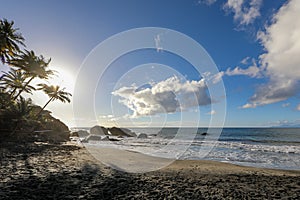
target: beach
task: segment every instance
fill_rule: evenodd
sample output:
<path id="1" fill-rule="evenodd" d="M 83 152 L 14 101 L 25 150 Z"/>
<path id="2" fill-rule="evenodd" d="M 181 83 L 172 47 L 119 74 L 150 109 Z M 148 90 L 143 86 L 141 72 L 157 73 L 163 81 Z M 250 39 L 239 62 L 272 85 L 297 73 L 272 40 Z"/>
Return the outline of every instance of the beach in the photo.
<path id="1" fill-rule="evenodd" d="M 113 169 L 96 160 L 88 150 L 81 146 L 69 143 L 63 145 L 42 143 L 22 144 L 7 143 L 1 145 L 0 154 L 1 158 L 0 177 L 0 199 L 202 199 L 297 199 L 300 195 L 300 171 L 292 170 L 278 170 L 239 166 L 221 162 L 197 160 L 179 160 L 159 170 L 145 173 L 129 173 Z M 120 159 L 126 160 L 123 156 L 144 157 L 138 153 L 127 151 L 120 154 Z M 103 153 L 107 159 L 109 154 L 113 152 L 109 149 L 104 149 Z M 115 153 L 113 159 L 118 159 Z"/>

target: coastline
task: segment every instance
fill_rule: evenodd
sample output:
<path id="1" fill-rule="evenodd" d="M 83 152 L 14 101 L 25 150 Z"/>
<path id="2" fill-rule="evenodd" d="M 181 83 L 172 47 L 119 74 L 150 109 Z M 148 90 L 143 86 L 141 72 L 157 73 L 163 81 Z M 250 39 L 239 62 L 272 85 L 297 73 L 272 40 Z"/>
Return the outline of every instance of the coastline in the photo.
<path id="1" fill-rule="evenodd" d="M 123 150 L 114 148 L 99 147 L 97 148 L 89 146 L 86 150 L 98 161 L 115 169 L 118 170 L 131 173 L 138 173 L 149 172 L 159 170 L 163 171 L 170 170 L 176 171 L 177 170 L 187 171 L 190 170 L 196 171 L 199 173 L 226 174 L 235 173 L 260 173 L 272 175 L 300 175 L 300 170 L 275 169 L 269 168 L 262 168 L 249 166 L 245 166 L 234 164 L 227 162 L 216 161 L 210 160 L 177 160 L 165 158 L 161 158 L 148 155 L 139 152 L 127 150 Z"/>
<path id="2" fill-rule="evenodd" d="M 253 198 L 284 198 L 297 199 L 300 194 L 300 171 L 264 169 L 265 168 L 246 167 L 214 161 L 196 160 L 179 160 L 164 168 L 156 171 L 145 173 L 128 173 L 112 169 L 97 161 L 85 148 L 69 143 L 63 145 L 41 144 L 36 143 L 29 146 L 14 146 L 13 150 L 1 145 L 1 150 L 0 187 L 3 188 L 0 192 L 1 199 L 9 199 L 13 198 L 26 199 L 51 199 L 55 198 L 62 199 L 147 199 L 151 198 L 160 199 L 184 198 L 188 199 L 211 198 Z M 133 155 L 142 156 L 137 153 L 133 152 L 125 152 Z"/>

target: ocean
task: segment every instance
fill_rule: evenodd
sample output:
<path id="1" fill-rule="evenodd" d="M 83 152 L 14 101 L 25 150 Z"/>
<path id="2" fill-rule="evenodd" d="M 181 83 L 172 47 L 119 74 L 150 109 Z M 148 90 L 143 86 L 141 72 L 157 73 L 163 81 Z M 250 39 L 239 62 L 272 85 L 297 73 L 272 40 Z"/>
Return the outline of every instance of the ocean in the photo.
<path id="1" fill-rule="evenodd" d="M 186 160 L 212 160 L 231 163 L 241 165 L 277 169 L 300 170 L 300 128 L 223 128 L 222 130 L 211 128 L 210 129 L 204 128 L 128 128 L 138 135 L 144 133 L 149 137 L 145 138 L 124 138 L 117 142 L 101 141 L 90 141 L 88 145 L 117 148 L 140 152 L 149 155 L 168 158 Z"/>

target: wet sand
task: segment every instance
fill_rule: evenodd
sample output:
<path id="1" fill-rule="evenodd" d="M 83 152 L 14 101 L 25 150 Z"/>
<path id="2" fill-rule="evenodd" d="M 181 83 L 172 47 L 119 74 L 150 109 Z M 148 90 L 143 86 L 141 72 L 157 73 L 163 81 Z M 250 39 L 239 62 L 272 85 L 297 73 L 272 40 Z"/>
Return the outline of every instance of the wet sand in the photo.
<path id="1" fill-rule="evenodd" d="M 85 148 L 69 144 L 62 145 L 44 144 L 0 144 L 0 199 L 297 199 L 300 195 L 300 171 L 273 170 L 238 166 L 230 164 L 211 161 L 176 161 L 163 169 L 145 173 L 128 173 L 110 168 L 98 161 Z M 117 153 L 110 149 L 103 149 L 101 159 L 112 160 L 114 166 L 122 164 L 126 169 L 136 165 L 138 160 L 146 157 L 138 153 L 125 151 Z M 149 157 L 148 164 L 157 162 Z"/>

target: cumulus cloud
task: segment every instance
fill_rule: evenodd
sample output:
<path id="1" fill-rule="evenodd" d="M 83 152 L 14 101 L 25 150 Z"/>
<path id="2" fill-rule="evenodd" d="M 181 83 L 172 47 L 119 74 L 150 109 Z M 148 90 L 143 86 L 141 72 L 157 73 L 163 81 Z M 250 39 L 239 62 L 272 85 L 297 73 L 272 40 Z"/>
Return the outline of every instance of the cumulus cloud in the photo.
<path id="1" fill-rule="evenodd" d="M 244 75 L 249 76 L 253 78 L 259 78 L 263 76 L 263 72 L 262 68 L 259 68 L 256 63 L 255 60 L 252 60 L 252 65 L 249 67 L 245 69 L 243 69 L 238 66 L 232 70 L 229 68 L 226 70 L 225 74 L 229 76 L 240 75 Z"/>
<path id="2" fill-rule="evenodd" d="M 260 9 L 262 4 L 262 0 L 252 0 L 249 2 L 250 1 L 240 0 L 228 0 L 224 5 L 223 7 L 225 11 L 229 12 L 233 12 L 234 16 L 234 20 L 241 25 L 248 25 L 254 22 L 255 19 L 260 16 Z"/>
<path id="3" fill-rule="evenodd" d="M 265 53 L 259 56 L 261 68 L 265 69 L 265 76 L 269 77 L 269 83 L 259 86 L 254 95 L 250 98 L 249 103 L 254 107 L 282 101 L 294 96 L 300 92 L 300 86 L 299 82 L 300 78 L 300 23 L 296 20 L 299 16 L 300 10 L 300 3 L 296 0 L 291 0 L 281 7 L 277 13 L 273 17 L 272 24 L 266 27 L 264 32 L 260 31 L 258 34 L 258 38 L 265 49 Z"/>
<path id="4" fill-rule="evenodd" d="M 207 87 L 205 83 L 204 79 L 197 81 L 181 81 L 177 76 L 173 76 L 163 81 L 156 83 L 152 83 L 150 88 L 145 88 L 139 89 L 134 85 L 127 87 L 123 87 L 116 90 L 111 94 L 121 97 L 119 102 L 123 104 L 133 111 L 132 117 L 146 116 L 153 115 L 160 113 L 172 113 L 183 110 L 193 107 L 207 105 L 211 103 L 211 100 L 207 93 Z"/>

